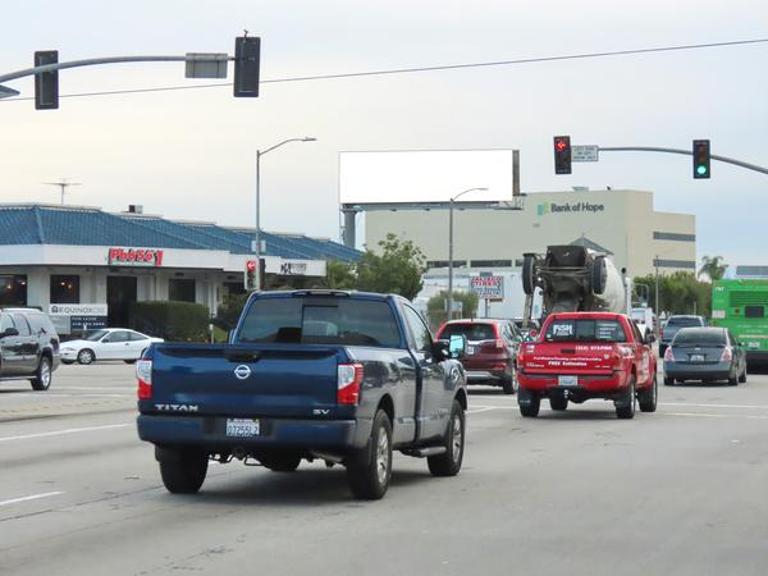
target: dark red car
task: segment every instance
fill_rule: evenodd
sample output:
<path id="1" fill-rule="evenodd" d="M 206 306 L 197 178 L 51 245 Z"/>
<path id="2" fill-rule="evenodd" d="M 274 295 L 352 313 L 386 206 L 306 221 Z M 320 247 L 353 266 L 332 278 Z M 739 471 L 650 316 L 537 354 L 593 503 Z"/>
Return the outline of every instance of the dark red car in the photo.
<path id="1" fill-rule="evenodd" d="M 477 384 L 501 386 L 505 394 L 512 394 L 517 391 L 516 360 L 518 349 L 522 338 L 519 331 L 512 321 L 491 319 L 464 319 L 446 322 L 438 330 L 436 339 L 448 341 L 452 335 L 458 334 L 466 337 L 467 345 L 465 355 L 460 359 L 466 372 L 467 384 Z"/>

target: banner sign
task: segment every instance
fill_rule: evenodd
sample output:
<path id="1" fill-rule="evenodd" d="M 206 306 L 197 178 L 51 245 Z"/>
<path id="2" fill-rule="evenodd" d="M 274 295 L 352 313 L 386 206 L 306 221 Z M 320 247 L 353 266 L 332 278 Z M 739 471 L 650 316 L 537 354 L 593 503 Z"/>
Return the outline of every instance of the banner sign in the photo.
<path id="1" fill-rule="evenodd" d="M 493 301 L 502 301 L 504 296 L 503 283 L 503 277 L 490 275 L 470 276 L 470 289 L 472 293 L 476 294 L 478 298 Z"/>
<path id="2" fill-rule="evenodd" d="M 51 315 L 87 316 L 102 316 L 106 317 L 108 314 L 108 304 L 95 303 L 91 304 L 85 303 L 87 304 L 50 304 L 48 312 Z"/>
<path id="3" fill-rule="evenodd" d="M 111 247 L 108 252 L 108 264 L 111 266 L 139 266 L 158 267 L 162 265 L 163 257 L 163 250 L 157 249 L 124 248 L 120 247 Z"/>

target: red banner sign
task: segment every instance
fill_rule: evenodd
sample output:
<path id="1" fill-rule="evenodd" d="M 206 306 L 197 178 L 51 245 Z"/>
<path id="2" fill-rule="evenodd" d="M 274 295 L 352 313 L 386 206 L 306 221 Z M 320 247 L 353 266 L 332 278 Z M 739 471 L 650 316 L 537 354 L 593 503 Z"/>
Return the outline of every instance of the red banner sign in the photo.
<path id="1" fill-rule="evenodd" d="M 158 267 L 162 265 L 163 257 L 163 250 L 151 249 L 123 248 L 118 248 L 114 247 L 109 249 L 108 256 L 108 262 L 110 266 L 141 266 Z"/>

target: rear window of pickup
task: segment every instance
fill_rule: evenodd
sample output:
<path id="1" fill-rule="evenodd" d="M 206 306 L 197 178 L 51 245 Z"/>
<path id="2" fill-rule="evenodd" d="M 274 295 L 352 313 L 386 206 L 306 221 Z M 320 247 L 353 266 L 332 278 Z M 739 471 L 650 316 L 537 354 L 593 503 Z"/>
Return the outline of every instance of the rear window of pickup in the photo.
<path id="1" fill-rule="evenodd" d="M 553 320 L 548 327 L 545 336 L 545 341 L 592 341 L 622 343 L 628 341 L 622 326 L 617 320 L 571 319 Z"/>
<path id="2" fill-rule="evenodd" d="M 266 298 L 253 300 L 247 312 L 237 337 L 237 343 L 295 343 L 320 344 L 356 345 L 395 348 L 400 346 L 400 332 L 391 308 L 386 302 L 380 301 L 344 298 L 325 298 L 313 296 L 301 297 L 292 296 L 284 298 Z"/>

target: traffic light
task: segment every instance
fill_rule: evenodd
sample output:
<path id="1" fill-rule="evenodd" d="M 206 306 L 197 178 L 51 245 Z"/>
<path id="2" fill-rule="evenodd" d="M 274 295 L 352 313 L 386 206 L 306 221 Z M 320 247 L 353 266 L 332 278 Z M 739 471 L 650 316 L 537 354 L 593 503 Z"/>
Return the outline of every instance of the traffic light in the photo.
<path id="1" fill-rule="evenodd" d="M 244 286 L 246 291 L 250 292 L 256 290 L 256 284 L 257 264 L 256 260 L 246 260 L 246 266 L 244 278 Z"/>
<path id="2" fill-rule="evenodd" d="M 52 71 L 39 74 L 35 74 L 35 107 L 38 110 L 51 109 L 58 109 L 59 105 L 58 76 L 58 71 Z M 58 51 L 36 51 L 34 54 L 34 63 L 35 67 L 58 63 Z"/>
<path id="3" fill-rule="evenodd" d="M 259 93 L 260 57 L 260 37 L 236 37 L 235 57 L 234 84 L 234 97 L 258 97 Z"/>
<path id="4" fill-rule="evenodd" d="M 694 140 L 692 149 L 693 163 L 693 179 L 706 179 L 710 178 L 710 140 Z"/>
<path id="5" fill-rule="evenodd" d="M 571 174 L 571 162 L 572 156 L 570 138 L 569 136 L 554 136 L 555 174 Z"/>

